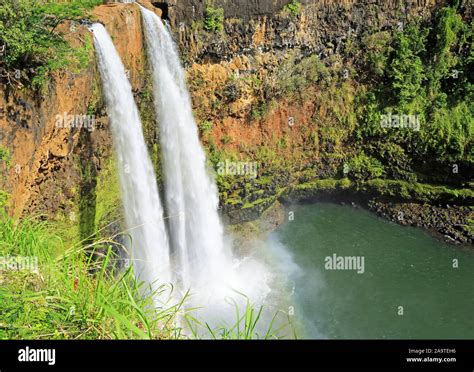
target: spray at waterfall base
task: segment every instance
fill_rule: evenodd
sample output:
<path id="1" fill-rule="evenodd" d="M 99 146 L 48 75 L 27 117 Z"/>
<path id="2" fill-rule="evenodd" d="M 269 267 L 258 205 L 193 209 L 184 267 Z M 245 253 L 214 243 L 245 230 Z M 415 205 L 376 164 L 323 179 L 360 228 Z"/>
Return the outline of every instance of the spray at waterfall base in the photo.
<path id="1" fill-rule="evenodd" d="M 163 153 L 165 208 L 168 215 L 174 216 L 184 214 L 183 218 L 171 218 L 168 222 L 172 260 L 175 266 L 173 273 L 182 294 L 191 288 L 190 306 L 204 307 L 199 311 L 207 321 L 229 314 L 229 320 L 236 321 L 231 298 L 236 300 L 240 308 L 245 307 L 247 299 L 234 291 L 238 291 L 246 295 L 252 303 L 261 304 L 270 290 L 267 283 L 269 279 L 268 270 L 260 263 L 249 258 L 241 260 L 233 259 L 230 242 L 225 240 L 223 227 L 217 211 L 219 202 L 217 187 L 207 169 L 205 153 L 201 145 L 181 62 L 169 28 L 157 15 L 145 8 L 141 8 L 147 45 L 147 49 L 153 75 L 155 108 L 159 125 L 160 141 Z"/>
<path id="2" fill-rule="evenodd" d="M 190 289 L 190 296 L 184 305 L 186 309 L 197 308 L 191 315 L 212 325 L 233 325 L 236 320 L 235 316 L 236 306 L 241 314 L 248 302 L 256 306 L 263 305 L 270 290 L 271 273 L 260 260 L 249 257 L 239 259 L 233 258 L 230 242 L 224 236 L 224 230 L 217 211 L 218 203 L 217 188 L 206 167 L 206 157 L 200 142 L 191 103 L 178 53 L 170 32 L 157 15 L 141 7 L 150 64 L 153 74 L 155 107 L 159 124 L 164 180 L 164 207 L 162 207 L 153 168 L 144 138 L 139 114 L 124 67 L 110 37 L 102 25 L 96 23 L 92 28 L 103 86 L 104 96 L 108 110 L 119 168 L 120 180 L 127 233 L 131 236 L 130 255 L 137 278 L 148 285 L 151 293 L 158 293 L 162 284 L 173 283 L 172 301 L 179 302 L 184 294 Z M 154 295 L 155 306 L 160 307 L 170 299 L 168 295 Z M 128 172 L 124 171 L 123 164 L 129 164 Z"/>

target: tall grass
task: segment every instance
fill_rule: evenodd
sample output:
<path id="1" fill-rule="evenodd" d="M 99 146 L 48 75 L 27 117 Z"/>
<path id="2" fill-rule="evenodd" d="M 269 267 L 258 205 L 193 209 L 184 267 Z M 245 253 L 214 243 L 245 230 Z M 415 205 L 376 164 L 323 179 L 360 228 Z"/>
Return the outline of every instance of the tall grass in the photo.
<path id="1" fill-rule="evenodd" d="M 242 315 L 236 305 L 236 323 L 232 327 L 212 329 L 209 324 L 193 318 L 191 309 L 184 309 L 188 294 L 178 301 L 166 300 L 160 309 L 153 302 L 153 297 L 171 298 L 172 287 L 164 285 L 152 293 L 135 278 L 132 267 L 120 268 L 118 264 L 122 262 L 112 249 L 111 240 L 100 240 L 88 245 L 78 244 L 66 249 L 60 238 L 54 235 L 46 222 L 29 219 L 16 222 L 0 211 L 0 257 L 23 256 L 37 257 L 39 267 L 34 271 L 14 270 L 0 266 L 0 339 L 173 339 L 196 338 L 230 339 L 275 338 L 280 329 L 274 331 L 272 321 L 268 330 L 260 334 L 256 330 L 262 314 L 262 307 L 256 312 L 249 302 Z M 63 245 L 62 255 L 54 256 L 51 246 Z M 181 329 L 182 323 L 187 329 Z"/>
<path id="2" fill-rule="evenodd" d="M 33 220 L 23 220 L 17 224 L 6 216 L 2 216 L 0 231 L 0 257 L 19 256 L 29 256 L 38 258 L 38 267 L 36 271 L 22 271 L 5 268 L 0 272 L 0 339 L 41 339 L 45 338 L 74 339 L 144 339 L 175 338 L 179 336 L 179 330 L 174 329 L 174 320 L 183 303 L 170 304 L 167 308 L 156 309 L 152 301 L 152 296 L 141 296 L 145 291 L 142 283 L 137 282 L 131 267 L 118 274 L 114 269 L 118 260 L 107 241 L 100 241 L 91 246 L 81 247 L 74 246 L 59 257 L 53 257 L 50 252 L 51 242 L 60 239 L 51 234 L 46 223 Z M 157 292 L 167 292 L 167 288 L 163 285 Z M 100 252 L 91 252 L 95 249 Z"/>
<path id="3" fill-rule="evenodd" d="M 236 321 L 232 326 L 228 327 L 223 326 L 213 327 L 207 322 L 203 322 L 191 316 L 190 312 L 186 312 L 185 319 L 187 324 L 187 328 L 191 331 L 192 338 L 197 339 L 206 338 L 226 340 L 276 339 L 292 337 L 297 338 L 295 329 L 288 315 L 281 312 L 276 312 L 268 324 L 264 325 L 263 314 L 264 309 L 261 305 L 257 310 L 250 302 L 246 295 L 247 300 L 245 308 L 242 310 L 238 303 L 233 299 L 229 299 L 235 310 L 235 317 Z M 277 326 L 277 321 L 279 316 L 283 316 L 288 320 Z"/>

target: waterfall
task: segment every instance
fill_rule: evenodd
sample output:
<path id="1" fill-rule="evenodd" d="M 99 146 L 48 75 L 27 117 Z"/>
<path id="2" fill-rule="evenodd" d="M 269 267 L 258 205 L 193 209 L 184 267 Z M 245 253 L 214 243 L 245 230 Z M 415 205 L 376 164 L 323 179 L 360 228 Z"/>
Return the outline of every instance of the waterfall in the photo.
<path id="1" fill-rule="evenodd" d="M 218 325 L 235 322 L 235 308 L 229 308 L 229 301 L 242 310 L 248 300 L 236 294 L 234 290 L 244 293 L 253 304 L 261 304 L 270 291 L 268 281 L 271 276 L 265 265 L 251 257 L 233 259 L 230 245 L 225 243 L 224 230 L 218 212 L 218 192 L 214 181 L 207 169 L 205 152 L 199 140 L 197 126 L 193 116 L 191 100 L 186 86 L 184 72 L 171 34 L 157 15 L 141 6 L 149 59 L 153 74 L 155 108 L 159 125 L 161 151 L 164 180 L 164 188 L 167 229 L 163 220 L 163 209 L 160 202 L 155 176 L 145 143 L 138 112 L 124 68 L 109 36 L 102 25 L 96 23 L 92 27 L 105 99 L 109 113 L 119 168 L 126 223 L 132 239 L 132 257 L 137 278 L 152 285 L 151 289 L 156 291 L 158 283 L 171 282 L 177 290 L 173 297 L 178 300 L 190 289 L 192 297 L 185 302 L 186 309 L 201 307 L 198 315 L 194 309 L 193 316 L 206 319 L 206 323 Z M 160 306 L 159 298 L 154 297 L 155 305 Z M 167 231 L 170 239 L 168 244 Z"/>
<path id="2" fill-rule="evenodd" d="M 218 193 L 216 185 L 207 170 L 205 153 L 200 143 L 196 124 L 193 115 L 191 101 L 185 81 L 184 71 L 171 34 L 156 14 L 142 7 L 141 8 L 149 58 L 153 73 L 155 106 L 159 124 L 165 182 L 166 209 L 169 216 L 170 238 L 175 269 L 174 278 L 184 291 L 190 288 L 211 291 L 216 288 L 216 283 L 232 282 L 233 277 L 232 258 L 230 250 L 224 243 L 223 227 L 218 214 Z"/>
<path id="3" fill-rule="evenodd" d="M 90 27 L 94 37 L 94 42 L 103 88 L 103 92 L 111 124 L 113 140 L 117 159 L 127 231 L 131 237 L 131 256 L 135 273 L 138 279 L 150 285 L 152 290 L 158 289 L 158 283 L 163 284 L 172 281 L 170 266 L 169 248 L 167 235 L 163 218 L 163 211 L 158 191 L 155 174 L 144 139 L 138 111 L 132 92 L 132 88 L 126 76 L 125 69 L 109 35 L 101 24 L 95 24 Z M 156 304 L 158 299 L 154 298 Z"/>
<path id="4" fill-rule="evenodd" d="M 185 81 L 185 75 L 176 46 L 169 30 L 158 16 L 145 8 L 141 7 L 148 54 L 153 75 L 155 108 L 159 125 L 163 165 L 167 213 L 170 217 L 167 221 L 169 225 L 174 282 L 183 293 L 191 288 L 192 298 L 187 301 L 188 307 L 200 307 L 199 311 L 193 310 L 193 316 L 204 320 L 211 326 L 227 324 L 234 325 L 236 306 L 240 312 L 245 311 L 247 300 L 254 304 L 262 304 L 270 292 L 269 282 L 272 278 L 272 274 L 260 260 L 252 257 L 233 258 L 230 246 L 224 238 L 224 230 L 218 214 L 218 192 L 215 182 L 208 172 L 205 153 L 199 139 L 198 130 L 193 114 L 191 100 Z M 238 295 L 236 291 L 246 296 Z"/>

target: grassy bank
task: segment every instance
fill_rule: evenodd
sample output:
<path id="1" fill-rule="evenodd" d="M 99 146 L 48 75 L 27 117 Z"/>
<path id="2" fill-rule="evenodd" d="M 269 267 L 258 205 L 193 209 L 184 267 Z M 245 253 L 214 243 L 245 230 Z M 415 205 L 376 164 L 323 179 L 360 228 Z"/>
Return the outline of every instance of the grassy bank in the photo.
<path id="1" fill-rule="evenodd" d="M 281 330 L 274 330 L 271 323 L 264 334 L 257 332 L 257 325 L 261 320 L 262 308 L 256 309 L 250 304 L 237 316 L 234 326 L 213 329 L 193 318 L 191 310 L 184 310 L 186 298 L 156 309 L 150 296 L 143 296 L 144 286 L 135 279 L 132 268 L 117 271 L 118 260 L 110 248 L 110 241 L 104 239 L 87 246 L 79 244 L 67 247 L 47 223 L 27 219 L 17 223 L 1 212 L 0 217 L 0 329 L 0 339 L 178 339 L 203 337 L 207 338 L 228 339 L 275 338 Z M 170 289 L 163 285 L 158 291 L 161 299 L 169 297 Z M 175 322 L 178 316 L 186 322 L 188 331 L 184 332 Z M 52 246 L 63 246 L 62 255 L 53 254 Z"/>
<path id="2" fill-rule="evenodd" d="M 26 257 L 37 260 L 37 267 L 24 270 L 7 267 L 2 267 L 0 273 L 0 312 L 2 316 L 0 320 L 0 339 L 104 339 L 127 338 L 171 338 L 180 337 L 172 325 L 181 303 L 153 313 L 146 309 L 152 307 L 151 299 L 140 296 L 140 284 L 135 280 L 131 268 L 115 277 L 109 269 L 113 264 L 114 257 L 111 250 L 104 250 L 100 259 L 94 260 L 81 246 L 73 246 L 62 255 L 54 257 L 50 248 L 52 244 L 62 244 L 61 239 L 51 234 L 47 224 L 30 220 L 24 220 L 17 224 L 12 220 L 3 215 L 0 231 L 0 257 Z M 96 243 L 96 248 L 106 246 L 107 241 Z"/>

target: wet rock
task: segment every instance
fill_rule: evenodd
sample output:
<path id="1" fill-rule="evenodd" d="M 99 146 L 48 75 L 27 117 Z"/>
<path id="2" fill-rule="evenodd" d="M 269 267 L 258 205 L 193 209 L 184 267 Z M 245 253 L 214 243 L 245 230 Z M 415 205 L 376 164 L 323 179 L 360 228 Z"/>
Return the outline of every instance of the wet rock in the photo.
<path id="1" fill-rule="evenodd" d="M 450 208 L 432 206 L 415 203 L 395 203 L 372 200 L 368 204 L 369 208 L 380 216 L 403 225 L 408 225 L 425 228 L 446 238 L 449 242 L 453 242 L 467 244 L 474 242 L 474 236 L 467 226 L 474 215 L 470 208 L 462 206 L 458 207 L 451 206 Z M 397 218 L 403 212 L 403 220 Z"/>

